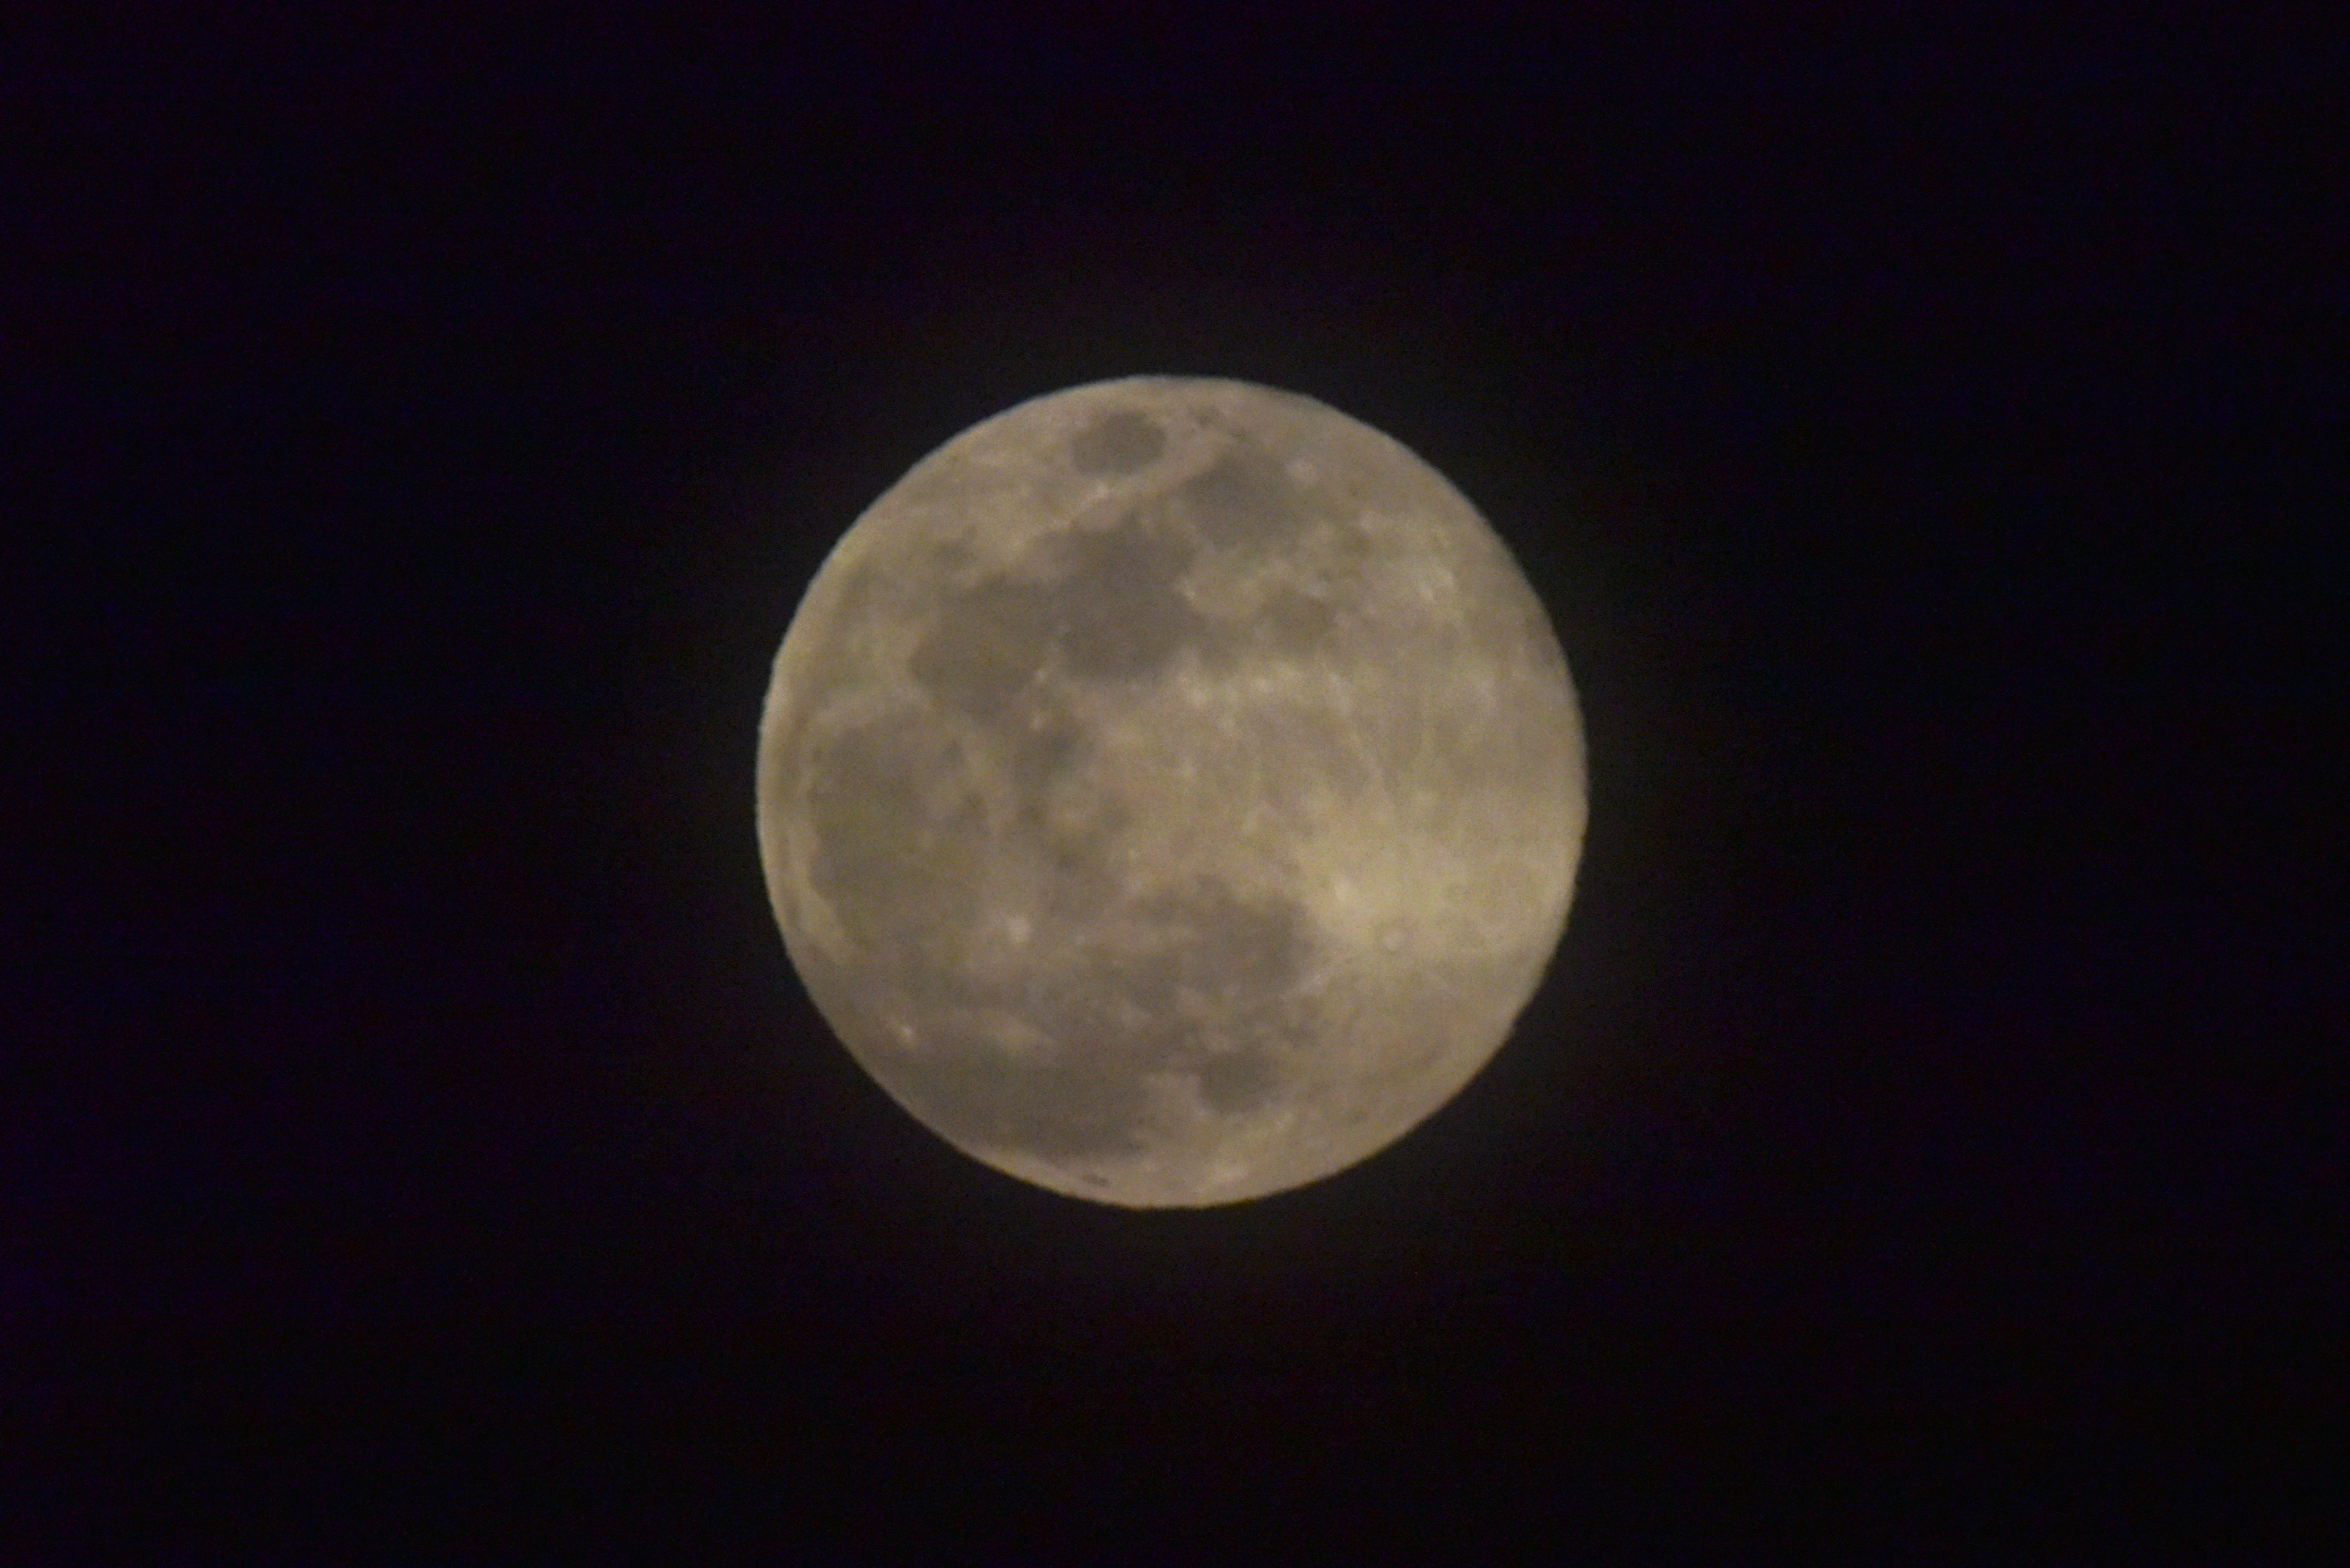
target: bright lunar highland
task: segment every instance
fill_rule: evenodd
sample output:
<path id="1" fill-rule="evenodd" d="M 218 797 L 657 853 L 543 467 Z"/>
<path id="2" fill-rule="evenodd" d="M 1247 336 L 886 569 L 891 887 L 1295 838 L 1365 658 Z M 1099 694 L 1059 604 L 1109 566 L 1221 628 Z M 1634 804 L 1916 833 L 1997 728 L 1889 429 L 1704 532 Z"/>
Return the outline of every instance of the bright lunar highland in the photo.
<path id="1" fill-rule="evenodd" d="M 1562 933 L 1586 824 L 1583 727 L 1566 665 L 1544 607 L 1497 535 L 1448 481 L 1397 441 L 1310 399 L 1232 380 L 1151 377 L 1081 386 L 1024 402 L 963 432 L 921 461 L 847 530 L 808 588 L 776 656 L 759 739 L 756 818 L 766 883 L 787 950 L 816 1004 L 855 1058 L 899 1104 L 949 1143 L 1003 1172 L 1082 1199 L 1136 1207 L 1213 1205 L 1295 1188 L 1364 1160 L 1446 1103 L 1492 1056 L 1535 989 Z"/>

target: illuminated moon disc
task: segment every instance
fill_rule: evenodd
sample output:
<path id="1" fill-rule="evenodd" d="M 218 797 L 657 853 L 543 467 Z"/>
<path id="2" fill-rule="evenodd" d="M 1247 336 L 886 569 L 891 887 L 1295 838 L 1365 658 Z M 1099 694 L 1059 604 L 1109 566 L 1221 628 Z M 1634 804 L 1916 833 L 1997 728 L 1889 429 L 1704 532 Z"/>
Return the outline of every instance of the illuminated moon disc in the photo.
<path id="1" fill-rule="evenodd" d="M 826 1020 L 887 1094 L 948 1143 L 996 1169 L 1071 1196 L 1135 1207 L 1203 1206 L 1274 1193 L 1333 1174 L 1380 1150 L 1447 1102 L 1493 1055 L 1534 992 L 1564 929 L 1587 814 L 1582 723 L 1567 668 L 1544 608 L 1494 532 L 1441 475 L 1392 439 L 1307 398 L 1230 380 L 1147 377 L 1081 386 L 1024 402 L 949 440 L 879 498 L 844 535 L 808 588 L 776 656 L 759 739 L 756 821 L 768 892 L 790 956 Z"/>

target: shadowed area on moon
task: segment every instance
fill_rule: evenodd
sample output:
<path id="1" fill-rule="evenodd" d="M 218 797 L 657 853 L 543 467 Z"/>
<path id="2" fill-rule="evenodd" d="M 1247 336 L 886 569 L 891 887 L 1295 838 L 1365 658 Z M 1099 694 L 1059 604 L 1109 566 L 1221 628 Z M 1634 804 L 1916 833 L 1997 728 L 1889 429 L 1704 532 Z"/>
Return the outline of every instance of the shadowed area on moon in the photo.
<path id="1" fill-rule="evenodd" d="M 1165 432 L 1144 416 L 1132 410 L 1114 410 L 1095 420 L 1072 439 L 1068 451 L 1072 466 L 1081 473 L 1096 476 L 1120 475 L 1141 468 L 1156 459 L 1165 448 Z"/>
<path id="2" fill-rule="evenodd" d="M 1294 900 L 1246 901 L 1207 876 L 1124 902 L 1121 929 L 1147 934 L 1128 945 L 1037 955 L 1040 966 L 1013 981 L 987 983 L 961 961 L 986 865 L 1006 854 L 1005 836 L 989 823 L 979 773 L 992 766 L 1011 784 L 1017 814 L 1007 836 L 1038 850 L 1045 869 L 1039 912 L 1059 930 L 1087 929 L 1120 897 L 1105 870 L 1120 809 L 1114 801 L 1087 822 L 1051 809 L 1055 785 L 1090 750 L 1066 701 L 1066 681 L 1155 680 L 1186 646 L 1229 659 L 1252 628 L 1201 616 L 1176 588 L 1204 543 L 1225 551 L 1277 543 L 1315 514 L 1280 463 L 1241 442 L 1201 472 L 1100 529 L 1051 535 L 1037 554 L 1046 581 L 993 575 L 947 595 L 907 668 L 930 699 L 983 729 L 989 754 L 974 757 L 938 725 L 910 714 L 845 732 L 815 758 L 809 805 L 819 849 L 813 876 L 848 934 L 933 1016 L 918 1048 L 868 1063 L 924 1119 L 952 1138 L 1063 1160 L 1141 1152 L 1151 1078 L 1180 1074 L 1215 1112 L 1240 1113 L 1268 1103 L 1280 1085 L 1279 1058 L 1310 1043 L 1312 1018 L 1277 999 L 1302 970 L 1310 943 L 1308 919 Z M 1151 462 L 1166 444 L 1157 425 L 1123 410 L 1101 417 L 1071 439 L 1068 461 L 1081 472 L 1120 472 Z M 1294 589 L 1280 596 L 1263 627 L 1284 647 L 1301 649 L 1328 635 L 1330 611 Z M 977 1020 L 1014 1016 L 1043 1038 L 1032 1055 L 1011 1052 Z"/>

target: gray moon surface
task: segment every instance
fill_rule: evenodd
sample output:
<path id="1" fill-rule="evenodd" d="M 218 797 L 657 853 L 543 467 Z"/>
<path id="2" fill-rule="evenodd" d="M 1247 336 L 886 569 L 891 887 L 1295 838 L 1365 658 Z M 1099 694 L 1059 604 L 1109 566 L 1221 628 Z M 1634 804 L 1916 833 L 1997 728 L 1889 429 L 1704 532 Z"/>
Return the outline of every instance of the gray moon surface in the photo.
<path id="1" fill-rule="evenodd" d="M 1081 1199 L 1139 1208 L 1217 1205 L 1299 1187 L 1371 1157 L 1445 1104 L 1493 1056 L 1534 992 L 1563 933 L 1587 816 L 1583 725 L 1568 670 L 1545 610 L 1497 535 L 1445 478 L 1393 439 L 1308 398 L 1228 379 L 1143 377 L 1085 385 L 1032 400 L 966 430 L 921 461 L 848 528 L 808 587 L 776 655 L 758 738 L 757 827 L 766 886 L 792 962 L 847 1051 L 896 1102 L 951 1146 L 1009 1175 Z"/>

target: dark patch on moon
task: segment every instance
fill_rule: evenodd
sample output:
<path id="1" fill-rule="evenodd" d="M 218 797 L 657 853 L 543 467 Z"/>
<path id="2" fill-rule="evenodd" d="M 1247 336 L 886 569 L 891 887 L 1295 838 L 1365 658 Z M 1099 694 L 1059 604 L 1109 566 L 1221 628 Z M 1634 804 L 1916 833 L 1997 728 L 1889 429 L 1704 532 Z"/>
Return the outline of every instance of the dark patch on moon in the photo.
<path id="1" fill-rule="evenodd" d="M 1179 891 L 1163 891 L 1139 899 L 1137 913 L 1149 922 L 1154 941 L 1134 963 L 1126 980 L 1127 992 L 1152 1012 L 1173 1012 L 1179 988 L 1208 998 L 1215 1013 L 1225 1015 L 1287 982 L 1297 973 L 1308 947 L 1305 911 L 1293 899 L 1243 899 L 1221 881 L 1200 876 Z"/>
<path id="2" fill-rule="evenodd" d="M 1069 575 L 1052 590 L 1065 658 L 1071 672 L 1083 678 L 1128 679 L 1154 675 L 1199 628 L 1200 618 L 1175 587 L 1192 559 L 1191 547 L 1165 535 L 1131 523 L 1104 533 L 1080 536 L 1073 547 Z"/>
<path id="3" fill-rule="evenodd" d="M 965 895 L 987 846 L 983 805 L 960 745 L 935 726 L 910 715 L 874 722 L 829 738 L 812 754 L 807 809 L 816 835 L 812 878 L 849 936 L 867 950 L 899 962 L 918 961 L 948 950 Z"/>
<path id="4" fill-rule="evenodd" d="M 941 705 L 978 723 L 990 738 L 987 750 L 1010 783 L 1023 832 L 1052 865 L 1056 912 L 1094 909 L 1105 900 L 1107 847 L 1123 823 L 1117 802 L 1097 798 L 1075 810 L 1054 810 L 1055 792 L 1092 752 L 1087 735 L 1068 710 L 1064 679 L 1128 680 L 1153 677 L 1206 625 L 1175 587 L 1193 557 L 1194 546 L 1140 518 L 1129 517 L 1118 527 L 1057 536 L 1029 565 L 1042 568 L 1045 581 L 997 575 L 951 593 L 909 659 L 909 674 Z"/>
<path id="5" fill-rule="evenodd" d="M 1331 602 L 1284 585 L 1274 587 L 1254 608 L 1211 619 L 1206 630 L 1194 640 L 1202 667 L 1214 674 L 1228 674 L 1266 656 L 1307 659 L 1335 656 L 1339 649 L 1340 614 Z"/>
<path id="6" fill-rule="evenodd" d="M 1275 651 L 1295 656 L 1326 651 L 1336 638 L 1337 612 L 1327 602 L 1285 587 L 1271 595 L 1258 611 L 1258 622 L 1267 644 Z"/>
<path id="7" fill-rule="evenodd" d="M 1054 1043 L 1036 1055 L 1014 1056 L 974 1027 L 949 1028 L 920 1053 L 877 1060 L 873 1069 L 932 1125 L 966 1144 L 1014 1149 L 1054 1161 L 1133 1154 L 1148 1145 L 1149 1082 L 1157 1075 L 1191 1076 L 1211 1108 L 1232 1115 L 1272 1101 L 1281 1086 L 1274 1052 L 1303 1049 L 1311 1037 L 1307 1023 L 1281 1013 L 1274 1002 L 1305 961 L 1307 918 L 1294 901 L 1244 899 L 1219 882 L 1206 877 L 1141 901 L 1129 911 L 1146 935 L 1138 949 L 1102 955 L 1071 969 L 996 987 L 977 985 L 945 967 L 913 977 L 913 996 L 944 1012 L 968 1007 L 1015 1015 Z M 1211 1031 L 1225 1034 L 1223 1049 L 1205 1044 Z"/>
<path id="8" fill-rule="evenodd" d="M 1040 583 L 994 576 L 947 596 L 935 623 L 910 657 L 909 670 L 914 679 L 947 705 L 985 723 L 1001 724 L 1015 714 L 1019 694 L 1044 674 L 1048 652 L 1057 648 L 1070 674 L 1094 679 L 1136 678 L 1156 673 L 1200 627 L 1200 618 L 1175 587 L 1192 560 L 1193 548 L 1139 514 L 1110 529 L 1062 535 L 1049 542 L 1043 553 L 1050 579 Z"/>
<path id="9" fill-rule="evenodd" d="M 919 1050 L 880 1052 L 870 1066 L 931 1126 L 966 1145 L 1017 1149 L 1054 1162 L 1134 1154 L 1148 1143 L 1149 1084 L 1158 1076 L 1191 1077 L 1211 1107 L 1232 1113 L 1263 1105 L 1279 1092 L 1278 1056 L 1307 1048 L 1308 1024 L 1282 1013 L 1278 1000 L 1306 961 L 1311 922 L 1295 900 L 1245 898 L 1208 877 L 1137 900 L 1121 898 L 1109 856 L 1133 808 L 1087 773 L 1093 745 L 1068 707 L 1066 680 L 1136 680 L 1158 676 L 1183 648 L 1232 633 L 1209 625 L 1177 589 L 1199 551 L 1198 535 L 1159 506 L 1147 504 L 1107 527 L 1052 535 L 1019 569 L 951 591 L 909 659 L 909 673 L 942 707 L 974 722 L 987 737 L 976 759 L 919 745 L 921 725 L 910 718 L 907 735 L 853 732 L 827 761 L 812 810 L 821 846 L 819 882 L 859 941 L 896 930 L 895 983 L 932 1023 Z M 958 941 L 983 914 L 972 902 L 988 864 L 1033 854 L 1045 871 L 1037 914 L 1061 930 L 1084 930 L 1113 914 L 1127 937 L 999 983 L 979 981 L 962 966 Z M 1017 805 L 1013 823 L 995 837 L 972 804 L 925 777 L 943 766 L 973 789 L 972 768 L 999 768 Z M 993 1013 L 1017 1018 L 1052 1044 L 1033 1053 L 1012 1053 L 978 1024 L 937 1022 Z M 1239 490 L 1210 486 L 1212 504 L 1256 504 Z M 1312 609 L 1288 611 L 1298 636 L 1314 631 Z"/>
<path id="10" fill-rule="evenodd" d="M 1208 1055 L 1200 1062 L 1196 1076 L 1203 1098 L 1215 1112 L 1230 1115 L 1256 1109 L 1270 1100 L 1278 1085 L 1278 1077 L 1263 1053 L 1252 1048 Z"/>
<path id="11" fill-rule="evenodd" d="M 1028 820 L 1042 822 L 1041 803 L 1051 782 L 1083 755 L 1088 747 L 1083 731 L 1051 691 L 1037 691 L 1025 722 L 1006 732 L 1009 744 L 1008 768 L 1016 792 Z"/>
<path id="12" fill-rule="evenodd" d="M 914 679 L 948 707 L 986 724 L 1000 724 L 1015 716 L 1019 698 L 1038 675 L 1055 634 L 1048 609 L 1033 586 L 993 577 L 948 597 L 936 622 L 910 657 L 909 668 Z"/>
<path id="13" fill-rule="evenodd" d="M 1219 548 L 1265 550 L 1277 546 L 1303 530 L 1318 512 L 1309 493 L 1291 477 L 1283 464 L 1253 442 L 1238 440 L 1215 462 L 1175 489 L 1170 497 L 1203 541 Z"/>
<path id="14" fill-rule="evenodd" d="M 971 1145 L 1011 1148 L 1055 1161 L 1138 1153 L 1144 1147 L 1145 1090 L 1139 1078 L 1110 1062 L 1067 1056 L 1040 1063 L 1008 1063 L 1000 1050 L 983 1039 L 945 1041 L 943 1050 L 911 1071 L 889 1072 L 885 1080 L 918 1109 L 923 1119 L 952 1139 Z"/>
<path id="15" fill-rule="evenodd" d="M 1123 409 L 1103 414 L 1072 438 L 1069 446 L 1070 462 L 1080 472 L 1090 476 L 1106 477 L 1127 474 L 1148 465 L 1160 455 L 1166 446 L 1165 433 L 1144 415 Z"/>
<path id="16" fill-rule="evenodd" d="M 1035 837 L 1050 877 L 1043 893 L 1052 915 L 1069 919 L 1089 919 L 1115 898 L 1115 879 L 1109 857 L 1116 839 L 1132 821 L 1133 809 L 1122 797 L 1098 787 L 1090 788 L 1072 768 L 1021 805 L 1023 825 Z"/>

